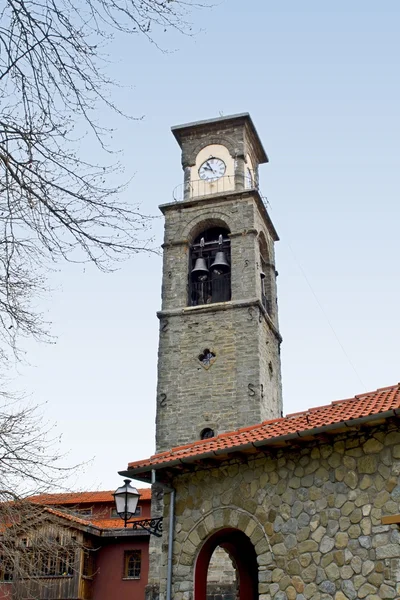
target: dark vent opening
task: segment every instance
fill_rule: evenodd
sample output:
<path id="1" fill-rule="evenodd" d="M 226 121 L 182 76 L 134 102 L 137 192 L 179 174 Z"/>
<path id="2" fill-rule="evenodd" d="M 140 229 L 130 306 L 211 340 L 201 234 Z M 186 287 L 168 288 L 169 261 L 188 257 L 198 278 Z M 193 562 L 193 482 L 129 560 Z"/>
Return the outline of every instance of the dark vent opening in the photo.
<path id="1" fill-rule="evenodd" d="M 206 428 L 202 430 L 200 434 L 200 439 L 203 440 L 211 438 L 215 436 L 215 435 L 214 431 L 210 428 Z"/>

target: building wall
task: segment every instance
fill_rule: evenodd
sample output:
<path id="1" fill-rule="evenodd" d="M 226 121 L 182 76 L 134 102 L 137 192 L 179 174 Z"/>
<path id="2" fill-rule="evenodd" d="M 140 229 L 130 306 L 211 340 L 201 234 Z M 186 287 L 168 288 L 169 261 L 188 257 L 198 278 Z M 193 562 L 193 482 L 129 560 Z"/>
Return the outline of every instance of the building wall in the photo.
<path id="1" fill-rule="evenodd" d="M 0 582 L 0 600 L 12 600 L 12 583 Z"/>
<path id="2" fill-rule="evenodd" d="M 254 546 L 257 556 L 260 600 L 387 600 L 400 598 L 400 538 L 398 525 L 382 525 L 382 516 L 400 513 L 400 434 L 398 423 L 395 419 L 384 426 L 346 433 L 332 437 L 332 441 L 318 442 L 272 451 L 268 454 L 255 453 L 245 462 L 234 460 L 222 463 L 221 467 L 199 468 L 196 472 L 175 477 L 173 482 L 177 492 L 174 551 L 173 600 L 193 600 L 194 564 L 202 545 L 215 531 L 227 527 L 239 529 L 246 534 Z M 165 597 L 166 552 L 164 552 L 160 572 L 161 599 Z M 170 498 L 166 497 L 166 518 Z M 167 517 L 164 535 L 168 535 Z"/>
<path id="3" fill-rule="evenodd" d="M 93 600 L 144 600 L 145 594 L 145 587 L 147 583 L 148 575 L 148 536 L 144 538 L 129 542 L 111 541 L 100 549 L 96 558 L 96 575 L 94 579 L 93 596 Z M 142 566 L 140 579 L 123 580 L 124 568 L 124 552 L 129 550 L 141 550 L 142 554 Z"/>
<path id="4" fill-rule="evenodd" d="M 279 348 L 280 338 L 277 328 L 275 270 L 268 269 L 267 277 L 274 280 L 269 284 L 271 304 L 275 307 L 271 316 L 263 311 L 261 305 L 260 253 L 258 236 L 261 232 L 268 241 L 270 260 L 274 262 L 273 241 L 257 201 L 257 194 L 249 192 L 225 198 L 216 197 L 204 202 L 196 201 L 182 209 L 176 204 L 166 209 L 163 279 L 158 368 L 156 447 L 158 452 L 200 439 L 200 432 L 205 428 L 212 428 L 216 434 L 281 416 L 282 404 Z M 188 307 L 188 291 L 189 248 L 191 240 L 208 227 L 224 225 L 230 230 L 231 256 L 232 300 L 227 302 Z M 198 358 L 207 347 L 215 353 L 216 359 L 210 368 L 204 369 Z"/>

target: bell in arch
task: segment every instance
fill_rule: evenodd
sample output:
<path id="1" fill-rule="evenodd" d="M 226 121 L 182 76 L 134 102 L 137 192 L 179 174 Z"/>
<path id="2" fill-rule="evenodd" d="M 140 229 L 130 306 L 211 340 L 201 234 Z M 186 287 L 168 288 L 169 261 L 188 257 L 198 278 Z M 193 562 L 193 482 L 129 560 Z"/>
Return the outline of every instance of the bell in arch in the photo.
<path id="1" fill-rule="evenodd" d="M 191 272 L 192 277 L 197 277 L 205 275 L 208 275 L 209 271 L 207 267 L 206 260 L 202 257 L 198 257 L 196 260 L 195 265 Z"/>
<path id="2" fill-rule="evenodd" d="M 210 267 L 213 272 L 217 272 L 224 273 L 230 270 L 229 264 L 226 257 L 225 253 L 222 249 L 222 245 L 223 241 L 222 235 L 220 234 L 218 244 L 219 242 L 219 249 L 216 253 L 215 258 L 213 262 Z"/>
<path id="3" fill-rule="evenodd" d="M 210 268 L 212 271 L 216 271 L 227 272 L 230 268 L 224 251 L 217 251 L 214 261 L 211 265 Z"/>
<path id="4" fill-rule="evenodd" d="M 201 238 L 200 243 L 200 256 L 196 260 L 195 265 L 191 272 L 191 276 L 198 279 L 208 277 L 209 272 L 206 261 L 202 254 L 204 246 L 205 246 L 205 242 L 204 238 Z"/>

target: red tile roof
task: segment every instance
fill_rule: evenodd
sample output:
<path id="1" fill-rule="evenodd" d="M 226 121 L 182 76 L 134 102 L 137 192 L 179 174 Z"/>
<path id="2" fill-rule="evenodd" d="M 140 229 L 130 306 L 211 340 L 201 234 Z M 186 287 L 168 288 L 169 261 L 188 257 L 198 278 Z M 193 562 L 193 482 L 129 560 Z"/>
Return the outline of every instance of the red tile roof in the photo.
<path id="1" fill-rule="evenodd" d="M 74 506 L 89 505 L 111 503 L 114 505 L 113 491 L 97 491 L 95 492 L 77 492 L 65 493 L 43 494 L 30 497 L 29 500 L 35 503 L 44 505 L 48 512 L 56 516 L 61 517 L 78 525 L 94 527 L 100 530 L 119 530 L 124 528 L 123 521 L 119 518 L 109 518 L 109 508 L 97 514 L 89 515 L 81 515 L 70 512 Z M 151 500 L 151 488 L 143 488 L 138 490 L 140 494 L 140 502 Z M 141 516 L 134 520 L 141 520 Z"/>
<path id="2" fill-rule="evenodd" d="M 66 512 L 66 511 L 54 509 L 50 507 L 47 507 L 43 509 L 43 510 L 49 513 L 58 517 L 60 517 L 67 520 L 80 525 L 86 526 L 86 527 L 91 524 L 90 522 L 82 517 L 77 517 L 79 516 Z"/>
<path id="3" fill-rule="evenodd" d="M 108 503 L 114 503 L 113 491 L 93 491 L 91 492 L 75 492 L 65 493 L 43 494 L 30 497 L 29 500 L 36 503 L 47 505 L 74 505 L 83 504 Z M 140 494 L 140 501 L 149 501 L 151 498 L 151 488 L 143 488 L 138 490 Z"/>
<path id="4" fill-rule="evenodd" d="M 264 422 L 253 426 L 221 434 L 216 437 L 173 448 L 168 451 L 154 455 L 147 459 L 129 463 L 128 470 L 122 473 L 146 473 L 152 468 L 159 468 L 166 467 L 181 463 L 188 463 L 199 459 L 232 452 L 245 446 L 260 446 L 275 443 L 280 439 L 298 439 L 302 437 L 314 435 L 324 430 L 336 428 L 344 422 L 350 425 L 359 419 L 366 420 L 372 416 L 377 415 L 383 418 L 394 416 L 396 409 L 400 409 L 400 384 L 362 394 L 349 399 L 336 401 L 329 405 L 311 408 L 303 412 L 291 414 L 281 418 Z"/>
<path id="5" fill-rule="evenodd" d="M 119 530 L 124 529 L 124 524 L 121 518 L 112 518 L 114 519 L 106 518 L 100 519 L 93 516 L 83 517 L 61 510 L 55 509 L 47 506 L 44 510 L 45 510 L 51 514 L 68 520 L 79 525 L 88 526 L 101 530 Z M 138 517 L 136 518 L 130 519 L 129 523 L 140 520 L 144 517 Z"/>

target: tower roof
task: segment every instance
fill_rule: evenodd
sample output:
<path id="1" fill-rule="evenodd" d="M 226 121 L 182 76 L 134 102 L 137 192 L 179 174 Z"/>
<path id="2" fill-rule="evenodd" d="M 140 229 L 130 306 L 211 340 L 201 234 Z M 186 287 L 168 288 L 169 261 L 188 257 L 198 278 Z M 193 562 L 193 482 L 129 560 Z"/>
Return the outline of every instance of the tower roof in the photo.
<path id="1" fill-rule="evenodd" d="M 190 133 L 191 135 L 196 130 L 210 131 L 218 129 L 222 126 L 230 126 L 232 127 L 242 125 L 247 128 L 252 139 L 254 147 L 257 153 L 260 164 L 265 163 L 269 160 L 253 122 L 249 113 L 246 112 L 233 115 L 219 117 L 211 119 L 196 121 L 171 127 L 172 132 L 181 148 L 182 148 L 182 142 L 185 136 Z"/>

